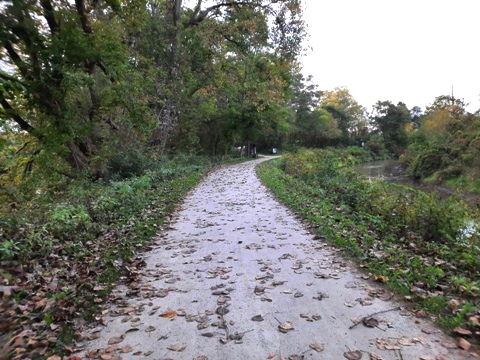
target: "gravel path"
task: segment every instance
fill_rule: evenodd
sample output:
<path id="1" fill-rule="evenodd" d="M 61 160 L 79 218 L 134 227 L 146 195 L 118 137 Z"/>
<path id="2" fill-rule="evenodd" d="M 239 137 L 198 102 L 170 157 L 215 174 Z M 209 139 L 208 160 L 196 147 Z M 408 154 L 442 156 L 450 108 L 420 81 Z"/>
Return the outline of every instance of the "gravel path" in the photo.
<path id="1" fill-rule="evenodd" d="M 140 281 L 120 286 L 112 293 L 112 302 L 103 319 L 106 326 L 88 331 L 84 335 L 91 338 L 81 354 L 104 359 L 303 359 L 361 359 L 402 359 L 468 359 L 468 353 L 447 347 L 456 346 L 454 341 L 446 337 L 431 323 L 404 310 L 388 290 L 368 280 L 332 246 L 313 237 L 289 211 L 272 197 L 256 177 L 254 166 L 265 159 L 226 167 L 214 171 L 188 195 L 170 227 L 157 236 L 155 249 L 145 254 Z M 372 319 L 355 325 L 354 321 L 376 313 Z"/>

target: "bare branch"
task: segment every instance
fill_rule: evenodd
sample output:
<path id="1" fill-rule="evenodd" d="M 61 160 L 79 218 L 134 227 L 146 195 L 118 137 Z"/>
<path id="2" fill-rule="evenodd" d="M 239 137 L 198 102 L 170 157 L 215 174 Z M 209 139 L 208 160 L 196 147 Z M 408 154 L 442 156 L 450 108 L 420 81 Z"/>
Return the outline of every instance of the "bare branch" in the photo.
<path id="1" fill-rule="evenodd" d="M 200 11 L 202 3 L 202 0 L 198 0 L 197 3 L 196 7 L 195 7 L 194 11 L 191 16 L 189 23 L 191 23 L 195 21 L 195 19 L 198 15 Z"/>

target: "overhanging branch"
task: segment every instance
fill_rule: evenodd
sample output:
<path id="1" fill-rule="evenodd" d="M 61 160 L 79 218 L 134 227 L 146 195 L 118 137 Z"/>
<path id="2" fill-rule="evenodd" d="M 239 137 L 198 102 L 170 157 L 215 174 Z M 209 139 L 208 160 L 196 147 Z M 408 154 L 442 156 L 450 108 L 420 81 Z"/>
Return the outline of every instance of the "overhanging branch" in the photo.
<path id="1" fill-rule="evenodd" d="M 35 128 L 29 124 L 13 109 L 5 98 L 1 97 L 0 99 L 0 103 L 7 113 L 20 127 L 23 130 L 36 137 L 40 140 L 42 138 L 35 134 Z"/>

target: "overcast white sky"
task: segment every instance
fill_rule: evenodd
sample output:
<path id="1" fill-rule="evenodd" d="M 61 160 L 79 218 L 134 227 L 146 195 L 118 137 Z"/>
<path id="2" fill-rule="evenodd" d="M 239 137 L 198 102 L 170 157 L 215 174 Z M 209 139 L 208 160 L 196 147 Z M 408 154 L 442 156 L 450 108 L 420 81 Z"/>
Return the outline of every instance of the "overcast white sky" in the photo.
<path id="1" fill-rule="evenodd" d="M 355 99 L 369 110 L 378 100 L 403 101 L 408 107 L 419 106 L 423 109 L 434 101 L 436 96 L 451 94 L 453 85 L 454 96 L 471 104 L 467 110 L 474 112 L 480 107 L 480 0 L 303 0 L 305 17 L 310 36 L 308 44 L 311 48 L 302 60 L 304 75 L 312 75 L 321 90 L 330 90 L 337 86 L 347 86 Z"/>

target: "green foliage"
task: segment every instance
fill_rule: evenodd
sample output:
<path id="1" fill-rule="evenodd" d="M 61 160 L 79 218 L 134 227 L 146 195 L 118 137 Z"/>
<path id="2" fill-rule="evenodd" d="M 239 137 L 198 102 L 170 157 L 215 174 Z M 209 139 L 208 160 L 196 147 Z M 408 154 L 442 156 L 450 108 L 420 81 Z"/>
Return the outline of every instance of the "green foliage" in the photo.
<path id="1" fill-rule="evenodd" d="M 476 182 L 480 173 L 479 168 L 480 143 L 478 139 L 480 132 L 480 118 L 476 115 L 467 113 L 463 102 L 450 96 L 441 96 L 428 108 L 426 113 L 418 119 L 420 127 L 410 133 L 408 150 L 401 158 L 402 163 L 406 166 L 408 174 L 412 176 L 432 179 L 439 183 L 448 183 L 457 188 L 478 193 L 479 189 Z"/>
<path id="2" fill-rule="evenodd" d="M 395 105 L 389 101 L 378 101 L 374 107 L 374 114 L 371 118 L 371 123 L 382 136 L 384 140 L 384 146 L 390 153 L 399 156 L 405 148 L 407 144 L 407 135 L 405 129 L 407 125 L 411 122 L 410 112 L 404 103 L 400 102 L 396 105 Z"/>
<path id="3" fill-rule="evenodd" d="M 296 153 L 285 155 L 280 159 L 263 164 L 259 167 L 258 172 L 262 180 L 278 198 L 288 205 L 315 228 L 318 234 L 339 246 L 367 267 L 369 272 L 388 277 L 389 286 L 415 298 L 421 306 L 438 315 L 438 322 L 452 330 L 453 325 L 469 326 L 467 322 L 468 316 L 478 311 L 478 304 L 473 306 L 466 301 L 460 314 L 446 307 L 450 298 L 470 299 L 478 295 L 479 289 L 478 269 L 480 265 L 480 235 L 474 224 L 480 223 L 480 213 L 463 202 L 452 198 L 442 200 L 431 194 L 381 181 L 368 181 L 357 174 L 347 164 L 356 162 L 350 158 L 357 152 L 333 150 L 322 151 L 314 150 L 301 150 Z M 418 286 L 427 294 L 436 294 L 428 297 L 416 297 Z M 436 296 L 439 284 L 443 290 L 444 296 Z"/>

